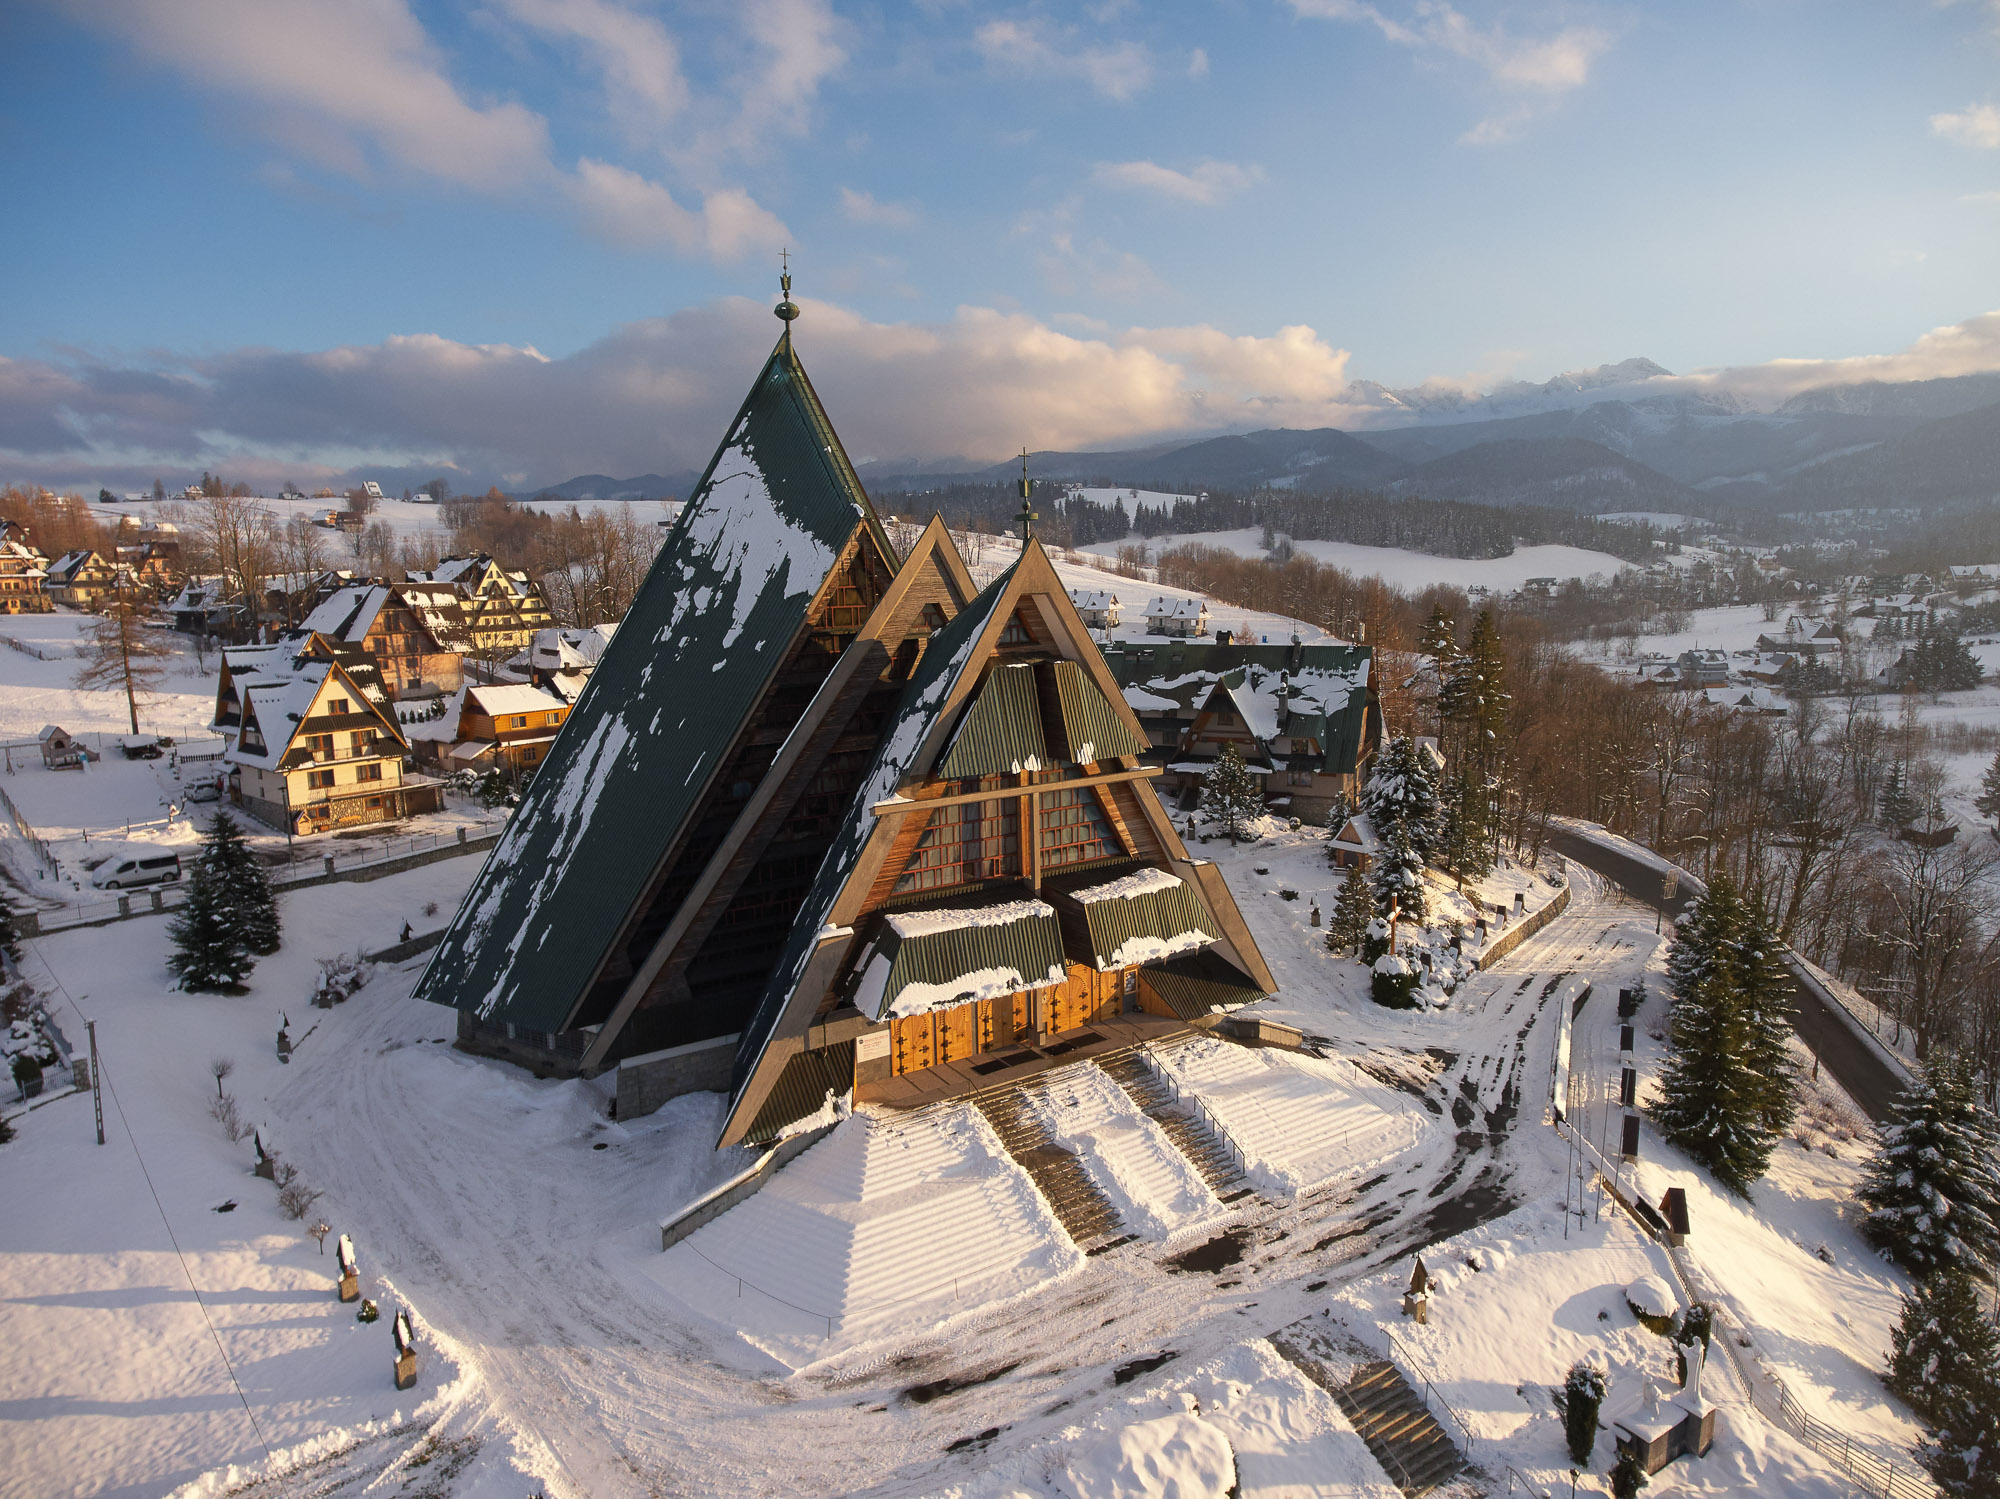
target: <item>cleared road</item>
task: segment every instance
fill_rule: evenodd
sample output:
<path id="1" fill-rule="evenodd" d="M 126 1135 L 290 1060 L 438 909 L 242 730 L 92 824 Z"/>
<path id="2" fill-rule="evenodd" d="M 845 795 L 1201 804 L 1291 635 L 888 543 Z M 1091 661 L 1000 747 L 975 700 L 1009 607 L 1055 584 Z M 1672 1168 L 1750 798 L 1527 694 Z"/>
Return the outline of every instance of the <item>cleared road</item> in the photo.
<path id="1" fill-rule="evenodd" d="M 1902 1076 L 1816 991 L 1794 979 L 1791 986 L 1794 1029 L 1844 1091 L 1878 1125 L 1891 1120 L 1893 1103 L 1903 1088 Z M 1693 903 L 1693 898 L 1683 893 L 1668 901 L 1662 897 L 1663 880 L 1660 871 L 1646 862 L 1566 829 L 1552 829 L 1547 840 L 1556 851 L 1610 880 L 1631 898 L 1676 919 Z"/>

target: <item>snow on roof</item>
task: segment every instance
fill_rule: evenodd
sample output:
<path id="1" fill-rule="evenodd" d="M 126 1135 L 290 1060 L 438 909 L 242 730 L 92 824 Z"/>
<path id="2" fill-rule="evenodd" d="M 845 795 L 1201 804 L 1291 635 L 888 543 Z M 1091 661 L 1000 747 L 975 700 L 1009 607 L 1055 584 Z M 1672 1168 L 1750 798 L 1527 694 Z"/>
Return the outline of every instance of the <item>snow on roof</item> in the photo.
<path id="1" fill-rule="evenodd" d="M 1148 605 L 1146 611 L 1147 618 L 1164 618 L 1197 619 L 1209 613 L 1206 601 L 1201 599 L 1176 599 L 1157 595 Z"/>
<path id="2" fill-rule="evenodd" d="M 566 709 L 567 705 L 563 700 L 536 687 L 516 684 L 483 684 L 466 687 L 466 696 L 484 712 L 490 715 L 537 713 Z"/>
<path id="3" fill-rule="evenodd" d="M 1119 601 L 1114 594 L 1107 590 L 1095 590 L 1079 588 L 1072 588 L 1067 591 L 1072 604 L 1080 610 L 1103 610 L 1119 606 Z"/>
<path id="4" fill-rule="evenodd" d="M 888 926 L 901 938 L 915 938 L 968 928 L 1000 926 L 1031 918 L 1054 916 L 1054 908 L 1039 900 L 1029 899 L 984 907 L 930 910 L 891 914 L 886 918 Z"/>
<path id="5" fill-rule="evenodd" d="M 1129 874 L 1104 884 L 1074 891 L 1071 896 L 1079 903 L 1087 905 L 1118 899 L 1128 899 L 1161 890 L 1180 887 L 1183 883 L 1180 878 L 1163 869 L 1149 867 Z"/>
<path id="6" fill-rule="evenodd" d="M 390 588 L 378 586 L 344 588 L 330 596 L 312 611 L 301 624 L 300 629 L 316 632 L 347 643 L 361 644 L 390 596 Z"/>
<path id="7" fill-rule="evenodd" d="M 246 721 L 254 716 L 265 747 L 260 751 L 247 749 L 240 734 L 225 755 L 226 761 L 268 770 L 276 769 L 334 664 L 329 661 L 304 660 L 299 663 L 294 673 L 277 679 L 252 682 L 243 691 Z"/>
<path id="8" fill-rule="evenodd" d="M 1179 709 L 1180 705 L 1176 699 L 1166 697 L 1138 685 L 1122 689 L 1123 696 L 1128 705 L 1136 711 L 1145 710 L 1158 711 Z"/>

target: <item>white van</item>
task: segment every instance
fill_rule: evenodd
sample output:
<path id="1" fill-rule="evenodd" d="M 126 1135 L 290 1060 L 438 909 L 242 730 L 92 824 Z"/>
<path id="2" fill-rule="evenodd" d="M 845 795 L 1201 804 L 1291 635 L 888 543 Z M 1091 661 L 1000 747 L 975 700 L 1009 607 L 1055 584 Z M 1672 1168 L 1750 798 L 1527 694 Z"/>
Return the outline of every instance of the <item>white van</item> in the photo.
<path id="1" fill-rule="evenodd" d="M 96 867 L 90 874 L 91 883 L 98 888 L 117 890 L 178 881 L 181 877 L 181 863 L 179 855 L 174 853 L 112 856 Z"/>

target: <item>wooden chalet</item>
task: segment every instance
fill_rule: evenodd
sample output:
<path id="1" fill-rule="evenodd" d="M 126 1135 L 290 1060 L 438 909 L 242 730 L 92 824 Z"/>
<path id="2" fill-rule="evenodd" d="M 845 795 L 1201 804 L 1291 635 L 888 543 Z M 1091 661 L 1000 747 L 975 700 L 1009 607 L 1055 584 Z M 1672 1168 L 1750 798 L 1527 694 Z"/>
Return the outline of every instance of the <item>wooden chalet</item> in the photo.
<path id="1" fill-rule="evenodd" d="M 44 589 L 47 572 L 47 560 L 25 541 L 11 535 L 0 541 L 0 613 L 13 614 L 53 612 L 54 604 Z"/>
<path id="2" fill-rule="evenodd" d="M 392 698 L 447 695 L 457 692 L 464 681 L 463 652 L 470 647 L 471 637 L 457 591 L 448 587 L 364 583 L 337 589 L 316 606 L 300 626 L 304 630 L 365 649 L 373 659 Z"/>
<path id="3" fill-rule="evenodd" d="M 1271 991 L 1272 979 L 1215 866 L 1190 858 L 1153 793 L 1144 737 L 1038 542 L 982 593 L 936 519 L 900 563 L 793 350 L 788 326 L 418 985 L 417 997 L 458 1008 L 460 1044 L 564 1075 L 719 1058 L 713 1077 L 655 1092 L 645 1107 L 692 1087 L 726 1087 L 730 1101 L 720 1143 L 771 1139 L 836 1096 L 910 1104 L 1166 1029 Z"/>
<path id="4" fill-rule="evenodd" d="M 1163 791 L 1176 806 L 1192 808 L 1207 772 L 1226 746 L 1233 744 L 1262 783 L 1269 806 L 1317 825 L 1352 806 L 1384 735 L 1383 718 L 1372 682 L 1372 648 L 1349 644 L 1304 645 L 1295 640 L 1286 646 L 1187 641 L 1161 644 L 1114 643 L 1104 647 L 1104 659 L 1149 738 L 1152 758 L 1168 766 Z"/>
<path id="5" fill-rule="evenodd" d="M 48 565 L 43 589 L 55 603 L 83 610 L 94 610 L 105 597 L 130 584 L 129 573 L 90 548 L 67 553 Z"/>
<path id="6" fill-rule="evenodd" d="M 456 743 L 451 751 L 454 768 L 494 765 L 514 774 L 533 771 L 542 763 L 569 713 L 571 705 L 558 696 L 526 684 L 468 685 L 463 694 Z"/>
<path id="7" fill-rule="evenodd" d="M 272 645 L 224 649 L 214 726 L 224 732 L 230 799 L 264 824 L 301 835 L 385 821 L 442 808 L 441 787 L 434 779 L 406 776 L 403 766 L 409 747 L 371 660 L 360 649 L 313 634 Z"/>
<path id="8" fill-rule="evenodd" d="M 539 586 L 524 572 L 507 572 L 489 554 L 443 558 L 433 570 L 408 572 L 407 579 L 411 584 L 429 584 L 451 589 L 456 597 L 468 643 L 465 648 L 480 655 L 509 654 L 529 647 L 537 631 L 554 625 L 553 617 Z"/>

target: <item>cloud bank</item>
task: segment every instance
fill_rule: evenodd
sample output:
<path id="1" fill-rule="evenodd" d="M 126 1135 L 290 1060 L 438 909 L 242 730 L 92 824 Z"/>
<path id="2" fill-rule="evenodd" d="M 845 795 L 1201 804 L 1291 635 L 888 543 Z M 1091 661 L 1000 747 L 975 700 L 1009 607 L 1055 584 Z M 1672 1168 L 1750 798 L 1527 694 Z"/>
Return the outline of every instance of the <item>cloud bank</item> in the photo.
<path id="1" fill-rule="evenodd" d="M 673 472 L 703 465 L 778 331 L 764 303 L 732 299 L 622 326 L 574 355 L 553 359 L 529 347 L 467 344 L 425 333 L 312 353 L 255 349 L 133 362 L 81 353 L 51 359 L 0 359 L 0 477 L 72 486 L 223 467 L 234 476 L 305 479 L 373 463 L 552 482 L 579 473 Z M 1351 378 L 1349 354 L 1303 324 L 1255 337 L 1200 326 L 1069 333 L 1022 314 L 967 306 L 942 323 L 876 323 L 836 304 L 808 301 L 795 337 L 835 422 L 856 459 L 998 459 L 1021 448 L 1096 448 L 1232 429 L 1384 426 L 1409 419 L 1394 394 Z M 1931 331 L 1898 353 L 1833 360 L 1791 360 L 1643 380 L 1605 395 L 1723 394 L 1765 410 L 1812 386 L 1938 378 L 2000 369 L 2000 311 Z"/>

